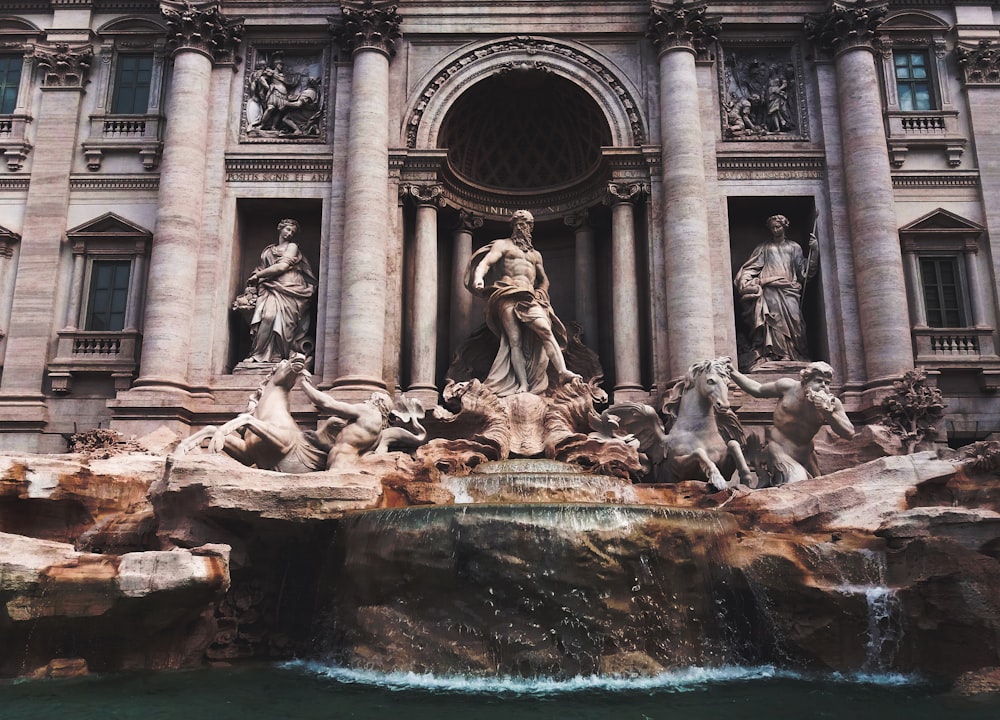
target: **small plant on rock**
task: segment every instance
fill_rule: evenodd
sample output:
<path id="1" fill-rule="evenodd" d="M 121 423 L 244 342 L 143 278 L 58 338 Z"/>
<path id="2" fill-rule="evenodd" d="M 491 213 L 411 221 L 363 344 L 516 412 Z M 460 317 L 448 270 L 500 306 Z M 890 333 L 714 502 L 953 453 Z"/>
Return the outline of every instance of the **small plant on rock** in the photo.
<path id="1" fill-rule="evenodd" d="M 894 392 L 884 399 L 881 406 L 882 414 L 882 422 L 892 433 L 900 438 L 906 454 L 912 454 L 914 450 L 923 440 L 934 437 L 937 433 L 936 424 L 941 420 L 945 406 L 940 390 L 926 384 L 926 372 L 922 369 L 918 368 L 905 373 L 902 380 L 893 383 Z"/>

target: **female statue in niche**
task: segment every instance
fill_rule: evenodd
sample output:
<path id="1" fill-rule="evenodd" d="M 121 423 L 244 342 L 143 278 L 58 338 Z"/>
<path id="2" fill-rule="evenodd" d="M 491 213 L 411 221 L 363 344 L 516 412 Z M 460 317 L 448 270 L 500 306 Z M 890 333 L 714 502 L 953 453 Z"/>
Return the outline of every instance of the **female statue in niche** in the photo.
<path id="1" fill-rule="evenodd" d="M 310 327 L 309 308 L 318 284 L 308 261 L 292 238 L 299 232 L 299 223 L 293 219 L 282 219 L 277 226 L 278 240 L 264 249 L 260 262 L 247 281 L 247 292 L 234 303 L 234 309 L 253 310 L 250 325 L 252 344 L 250 354 L 244 362 L 253 363 L 277 362 L 288 357 L 294 352 L 302 353 L 308 357 L 312 357 L 312 343 L 306 341 Z"/>
<path id="2" fill-rule="evenodd" d="M 750 257 L 737 272 L 734 282 L 748 327 L 751 329 L 750 342 L 752 353 L 751 369 L 770 361 L 807 361 L 806 331 L 801 308 L 802 293 L 805 281 L 816 274 L 818 267 L 818 248 L 816 236 L 810 233 L 808 258 L 803 257 L 802 250 L 798 243 L 786 237 L 789 221 L 784 215 L 773 215 L 766 222 L 772 238 L 756 247 Z"/>

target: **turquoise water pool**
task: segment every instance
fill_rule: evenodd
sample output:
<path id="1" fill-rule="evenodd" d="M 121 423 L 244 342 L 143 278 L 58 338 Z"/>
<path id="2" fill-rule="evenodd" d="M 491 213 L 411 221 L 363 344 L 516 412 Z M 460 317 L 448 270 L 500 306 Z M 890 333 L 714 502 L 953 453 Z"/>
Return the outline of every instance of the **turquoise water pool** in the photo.
<path id="1" fill-rule="evenodd" d="M 488 720 L 512 718 L 516 720 L 732 720 L 828 718 L 839 720 L 940 720 L 948 718 L 995 720 L 1000 717 L 1000 698 L 960 698 L 917 679 L 899 676 L 805 676 L 767 668 L 693 669 L 646 679 L 579 678 L 566 682 L 453 678 L 400 674 L 384 675 L 360 673 L 305 662 L 172 672 L 119 674 L 60 680 L 6 681 L 0 684 L 0 720 L 255 720 L 264 718 L 390 720 Z"/>

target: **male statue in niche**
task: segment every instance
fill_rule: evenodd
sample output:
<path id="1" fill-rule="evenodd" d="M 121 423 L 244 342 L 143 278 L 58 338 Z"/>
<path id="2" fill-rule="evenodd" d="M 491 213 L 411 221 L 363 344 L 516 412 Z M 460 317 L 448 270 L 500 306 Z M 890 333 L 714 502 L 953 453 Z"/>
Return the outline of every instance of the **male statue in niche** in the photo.
<path id="1" fill-rule="evenodd" d="M 775 361 L 809 361 L 806 344 L 806 330 L 801 307 L 803 289 L 807 280 L 815 276 L 818 269 L 818 242 L 814 233 L 810 234 L 808 257 L 804 257 L 800 245 L 786 236 L 790 221 L 783 215 L 772 215 L 766 222 L 772 238 L 756 247 L 750 257 L 737 272 L 734 282 L 750 334 L 752 358 L 748 368 L 752 370 L 765 363 Z"/>
<path id="2" fill-rule="evenodd" d="M 513 213 L 511 237 L 492 241 L 474 253 L 466 274 L 466 285 L 470 291 L 487 299 L 486 320 L 489 329 L 500 339 L 500 346 L 484 385 L 500 397 L 521 393 L 542 394 L 548 387 L 547 368 L 551 364 L 561 385 L 581 378 L 567 369 L 563 353 L 566 342 L 566 330 L 551 308 L 548 294 L 549 280 L 544 270 L 541 254 L 531 244 L 534 218 L 526 209 Z"/>

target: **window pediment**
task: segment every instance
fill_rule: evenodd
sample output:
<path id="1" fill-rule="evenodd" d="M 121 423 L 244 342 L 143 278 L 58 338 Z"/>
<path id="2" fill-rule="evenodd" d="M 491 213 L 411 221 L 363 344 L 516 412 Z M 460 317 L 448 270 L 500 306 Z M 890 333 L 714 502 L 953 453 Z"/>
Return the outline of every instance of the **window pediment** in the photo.
<path id="1" fill-rule="evenodd" d="M 150 231 L 112 212 L 108 212 L 101 216 L 68 230 L 66 234 L 70 240 L 77 240 L 106 238 L 129 239 L 149 239 L 153 236 Z"/>

